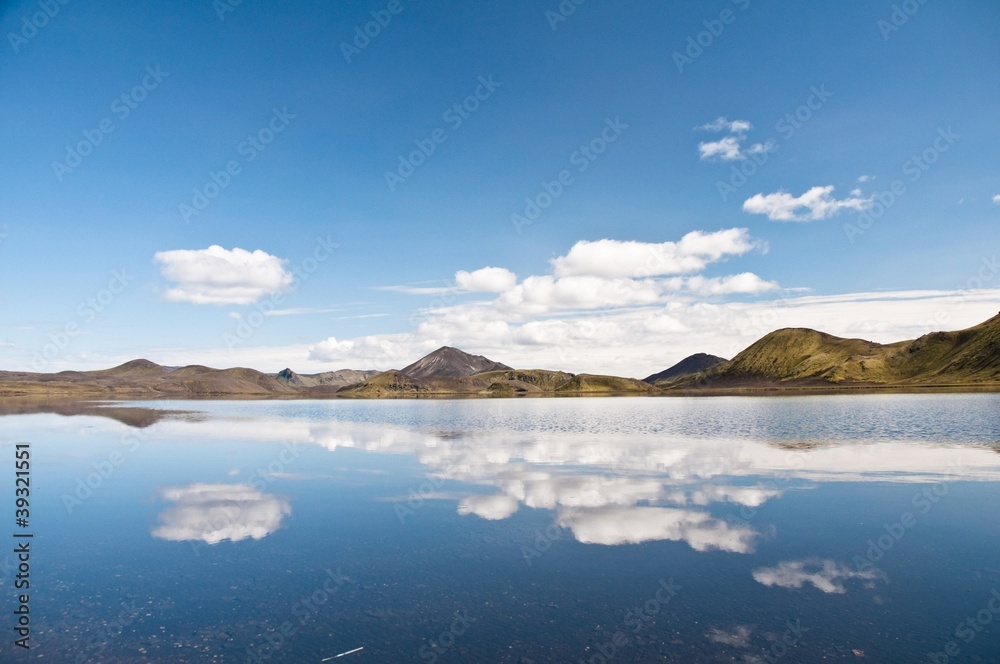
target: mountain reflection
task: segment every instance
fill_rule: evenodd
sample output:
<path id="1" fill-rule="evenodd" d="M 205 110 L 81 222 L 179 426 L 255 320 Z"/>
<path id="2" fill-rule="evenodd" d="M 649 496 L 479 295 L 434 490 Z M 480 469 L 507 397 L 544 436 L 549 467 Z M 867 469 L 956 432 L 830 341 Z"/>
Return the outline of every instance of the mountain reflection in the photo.
<path id="1" fill-rule="evenodd" d="M 458 500 L 457 513 L 492 520 L 508 519 L 522 506 L 553 511 L 555 524 L 568 530 L 580 542 L 607 545 L 631 544 L 655 540 L 683 541 L 697 551 L 752 552 L 759 534 L 740 516 L 788 492 L 809 489 L 821 482 L 932 482 L 950 479 L 1000 481 L 1000 455 L 984 445 L 946 445 L 916 441 L 849 442 L 794 444 L 736 437 L 722 438 L 676 435 L 594 435 L 556 431 L 542 433 L 437 431 L 414 427 L 290 418 L 249 418 L 194 421 L 168 420 L 155 425 L 168 437 L 312 444 L 331 450 L 346 448 L 417 457 L 434 479 L 460 482 L 481 489 Z M 177 527 L 186 523 L 205 523 L 208 512 L 225 508 L 180 500 L 159 532 L 213 540 L 241 538 L 240 527 L 215 528 Z M 840 570 L 810 563 L 760 572 L 760 582 L 789 587 L 808 582 L 827 592 L 837 592 L 844 577 Z M 277 499 L 259 496 L 262 518 L 245 524 L 270 533 L 284 514 Z"/>
<path id="2" fill-rule="evenodd" d="M 280 528 L 283 519 L 291 513 L 290 505 L 284 497 L 265 494 L 248 484 L 192 484 L 187 486 L 167 488 L 161 493 L 164 499 L 176 503 L 163 511 L 160 516 L 160 525 L 151 531 L 154 537 L 171 541 L 199 541 L 209 544 L 215 544 L 227 540 L 235 542 L 250 538 L 259 540 Z"/>

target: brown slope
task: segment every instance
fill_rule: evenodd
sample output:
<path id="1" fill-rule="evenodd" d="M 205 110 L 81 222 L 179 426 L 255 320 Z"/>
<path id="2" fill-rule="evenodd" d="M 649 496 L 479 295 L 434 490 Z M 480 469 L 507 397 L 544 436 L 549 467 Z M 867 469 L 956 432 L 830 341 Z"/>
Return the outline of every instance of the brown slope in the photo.
<path id="1" fill-rule="evenodd" d="M 726 361 L 724 358 L 704 353 L 697 353 L 687 357 L 667 369 L 649 376 L 643 380 L 647 383 L 654 384 L 687 375 L 696 374 L 707 370 Z"/>
<path id="2" fill-rule="evenodd" d="M 459 378 L 487 371 L 508 370 L 512 367 L 491 360 L 483 356 L 470 354 L 455 348 L 445 346 L 438 349 L 402 369 L 401 372 L 413 379 L 444 378 Z"/>

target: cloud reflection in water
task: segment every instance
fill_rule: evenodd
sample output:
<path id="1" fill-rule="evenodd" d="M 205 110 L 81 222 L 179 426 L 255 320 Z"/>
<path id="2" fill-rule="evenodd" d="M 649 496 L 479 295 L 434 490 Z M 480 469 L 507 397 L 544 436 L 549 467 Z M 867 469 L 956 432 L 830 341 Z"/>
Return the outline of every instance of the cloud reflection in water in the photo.
<path id="1" fill-rule="evenodd" d="M 248 484 L 221 484 L 192 484 L 187 486 L 166 488 L 161 494 L 164 499 L 176 503 L 163 511 L 160 516 L 160 525 L 152 530 L 153 537 L 171 541 L 201 541 L 211 545 L 227 540 L 236 542 L 250 538 L 255 540 L 263 538 L 277 530 L 285 517 L 291 514 L 290 503 L 283 497 L 265 494 Z"/>

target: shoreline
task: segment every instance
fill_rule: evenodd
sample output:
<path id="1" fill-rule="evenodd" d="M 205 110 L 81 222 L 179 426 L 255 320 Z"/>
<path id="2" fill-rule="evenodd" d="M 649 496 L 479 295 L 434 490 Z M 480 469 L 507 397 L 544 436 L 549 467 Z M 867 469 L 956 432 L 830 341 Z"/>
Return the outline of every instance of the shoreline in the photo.
<path id="1" fill-rule="evenodd" d="M 1000 384 L 883 385 L 869 384 L 843 386 L 811 385 L 782 386 L 778 385 L 693 388 L 671 388 L 648 392 L 628 391 L 581 391 L 547 392 L 491 393 L 436 391 L 420 393 L 409 392 L 379 396 L 343 394 L 244 393 L 215 392 L 191 394 L 137 392 L 89 390 L 41 392 L 0 389 L 0 399 L 22 402 L 83 402 L 237 400 L 244 401 L 302 400 L 323 401 L 331 400 L 476 399 L 629 397 L 655 398 L 666 397 L 769 396 L 773 397 L 813 395 L 914 393 L 925 394 L 985 393 L 1000 392 Z"/>

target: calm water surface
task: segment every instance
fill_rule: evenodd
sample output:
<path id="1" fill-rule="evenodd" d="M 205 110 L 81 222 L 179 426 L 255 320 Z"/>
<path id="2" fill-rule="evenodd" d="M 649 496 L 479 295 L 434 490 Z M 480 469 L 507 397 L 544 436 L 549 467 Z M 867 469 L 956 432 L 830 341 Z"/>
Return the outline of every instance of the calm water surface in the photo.
<path id="1" fill-rule="evenodd" d="M 1000 394 L 752 398 L 522 399 L 431 401 L 149 402 L 120 404 L 106 416 L 43 413 L 0 416 L 0 504 L 11 523 L 0 557 L 1 661 L 90 662 L 314 662 L 363 647 L 332 662 L 356 662 L 1000 662 Z M 31 650 L 14 648 L 14 444 L 32 444 Z M 133 419 L 122 406 L 172 411 Z"/>

